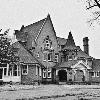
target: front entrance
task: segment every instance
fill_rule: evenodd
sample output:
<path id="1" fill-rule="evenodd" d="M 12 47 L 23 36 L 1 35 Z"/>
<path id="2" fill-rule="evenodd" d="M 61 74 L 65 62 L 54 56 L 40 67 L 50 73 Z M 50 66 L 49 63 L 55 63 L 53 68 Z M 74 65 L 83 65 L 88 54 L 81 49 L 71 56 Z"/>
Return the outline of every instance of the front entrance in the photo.
<path id="1" fill-rule="evenodd" d="M 3 69 L 4 68 L 0 68 L 0 79 L 2 79 Z"/>
<path id="2" fill-rule="evenodd" d="M 58 74 L 59 80 L 60 81 L 62 82 L 67 81 L 67 74 L 66 70 L 59 70 Z"/>
<path id="3" fill-rule="evenodd" d="M 85 77 L 83 71 L 81 70 L 77 70 L 75 76 L 75 81 L 80 82 L 84 82 L 85 81 Z"/>

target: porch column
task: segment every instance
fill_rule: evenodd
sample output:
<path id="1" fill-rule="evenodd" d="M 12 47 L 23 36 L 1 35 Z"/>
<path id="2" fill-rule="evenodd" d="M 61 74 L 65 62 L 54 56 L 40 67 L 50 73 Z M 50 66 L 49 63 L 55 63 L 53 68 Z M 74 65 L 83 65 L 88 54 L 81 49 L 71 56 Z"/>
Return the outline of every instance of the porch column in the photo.
<path id="1" fill-rule="evenodd" d="M 83 72 L 85 77 L 85 81 L 89 81 L 89 73 L 87 69 L 84 69 Z"/>
<path id="2" fill-rule="evenodd" d="M 73 81 L 75 81 L 75 79 L 76 69 L 72 69 L 74 73 L 73 74 Z"/>
<path id="3" fill-rule="evenodd" d="M 58 71 L 60 70 L 56 70 L 56 76 L 58 76 Z"/>
<path id="4" fill-rule="evenodd" d="M 7 64 L 7 71 L 6 76 L 8 76 L 9 66 L 8 62 Z"/>

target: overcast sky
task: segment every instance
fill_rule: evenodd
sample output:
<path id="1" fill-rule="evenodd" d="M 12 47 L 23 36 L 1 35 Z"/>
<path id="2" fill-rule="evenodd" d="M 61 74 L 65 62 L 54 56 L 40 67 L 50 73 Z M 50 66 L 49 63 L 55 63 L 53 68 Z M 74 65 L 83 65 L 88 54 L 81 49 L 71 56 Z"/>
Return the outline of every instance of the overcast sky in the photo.
<path id="1" fill-rule="evenodd" d="M 4 29 L 4 30 L 8 28 L 15 29 L 20 29 L 21 25 L 26 25 L 24 26 L 31 24 L 44 18 L 48 15 L 48 13 L 50 14 L 57 36 L 65 38 L 69 37 L 68 36 L 69 31 L 71 31 L 75 41 L 76 45 L 80 46 L 83 50 L 83 38 L 85 37 L 89 37 L 89 49 L 90 55 L 96 58 L 100 58 L 100 26 L 96 24 L 94 28 L 89 26 L 89 24 L 87 24 L 87 20 L 88 20 L 91 13 L 92 12 L 86 11 L 84 3 L 83 4 L 82 0 L 0 0 L 0 28 Z"/>

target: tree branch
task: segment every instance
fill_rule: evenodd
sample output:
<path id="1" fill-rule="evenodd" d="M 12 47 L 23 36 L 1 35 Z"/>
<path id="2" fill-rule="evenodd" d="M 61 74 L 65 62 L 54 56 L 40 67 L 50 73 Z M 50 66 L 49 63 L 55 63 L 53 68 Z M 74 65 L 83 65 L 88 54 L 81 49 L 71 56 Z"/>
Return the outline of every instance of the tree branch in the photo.
<path id="1" fill-rule="evenodd" d="M 100 8 L 100 3 L 99 2 L 100 0 L 99 1 L 95 0 L 94 0 L 98 7 Z"/>

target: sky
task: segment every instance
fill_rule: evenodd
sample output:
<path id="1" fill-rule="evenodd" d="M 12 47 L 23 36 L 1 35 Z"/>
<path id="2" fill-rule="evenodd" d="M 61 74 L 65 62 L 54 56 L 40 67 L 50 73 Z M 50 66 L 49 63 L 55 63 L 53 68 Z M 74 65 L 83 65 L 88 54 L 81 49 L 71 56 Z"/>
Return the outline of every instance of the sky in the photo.
<path id="1" fill-rule="evenodd" d="M 99 59 L 100 57 L 100 33 L 99 35 L 100 25 L 99 25 L 96 23 L 95 22 L 94 27 L 90 27 L 88 23 L 86 22 L 90 19 L 91 11 L 87 11 L 85 5 L 84 0 L 0 0 L 0 29 L 1 29 L 5 30 L 9 28 L 11 29 L 9 33 L 10 36 L 12 36 L 13 30 L 20 29 L 22 25 L 24 25 L 26 26 L 42 19 L 46 17 L 47 17 L 48 13 L 50 14 L 53 25 L 56 32 L 57 36 L 68 39 L 67 38 L 70 31 L 71 31 L 75 41 L 76 45 L 81 47 L 82 51 L 83 49 L 83 39 L 84 37 L 88 37 L 89 39 L 89 52 L 90 56 L 94 57 Z"/>

